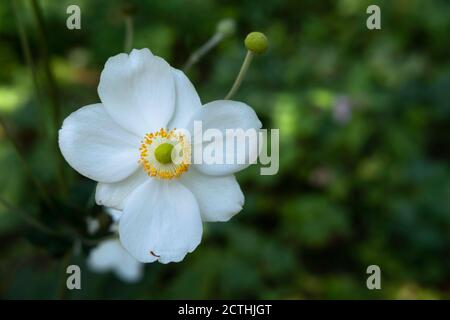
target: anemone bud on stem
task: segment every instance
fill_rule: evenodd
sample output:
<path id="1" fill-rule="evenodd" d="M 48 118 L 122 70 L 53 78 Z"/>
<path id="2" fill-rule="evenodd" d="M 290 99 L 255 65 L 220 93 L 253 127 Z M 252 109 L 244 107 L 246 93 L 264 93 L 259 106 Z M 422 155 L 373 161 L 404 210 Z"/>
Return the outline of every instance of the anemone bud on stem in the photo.
<path id="1" fill-rule="evenodd" d="M 230 18 L 227 18 L 220 21 L 217 25 L 215 34 L 204 44 L 198 49 L 192 53 L 183 67 L 183 71 L 186 72 L 211 50 L 219 44 L 222 40 L 231 35 L 235 32 L 235 24 L 234 20 Z"/>
<path id="2" fill-rule="evenodd" d="M 226 94 L 225 100 L 229 100 L 235 95 L 239 88 L 247 72 L 253 58 L 254 54 L 262 54 L 267 50 L 268 46 L 268 42 L 267 38 L 263 33 L 259 32 L 252 32 L 248 34 L 244 41 L 245 45 L 248 50 L 243 63 L 237 77 L 234 82 L 232 87 L 227 95 Z"/>

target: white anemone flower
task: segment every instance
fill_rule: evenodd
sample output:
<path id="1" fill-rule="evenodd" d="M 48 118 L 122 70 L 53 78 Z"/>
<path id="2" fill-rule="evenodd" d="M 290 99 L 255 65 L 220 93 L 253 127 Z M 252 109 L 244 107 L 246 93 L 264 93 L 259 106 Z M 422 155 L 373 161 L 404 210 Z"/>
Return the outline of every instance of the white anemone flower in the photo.
<path id="1" fill-rule="evenodd" d="M 141 280 L 143 276 L 143 269 L 144 265 L 136 260 L 130 253 L 123 248 L 118 238 L 113 238 L 101 242 L 98 246 L 91 250 L 87 260 L 87 264 L 90 270 L 100 273 L 111 271 L 121 280 L 128 283 L 135 283 Z M 110 227 L 110 231 L 117 232 L 117 226 L 121 213 L 120 211 L 110 208 L 106 208 L 106 212 L 110 215 L 113 221 Z M 99 227 L 98 220 L 90 219 L 88 221 L 88 230 L 93 234 Z"/>
<path id="2" fill-rule="evenodd" d="M 87 262 L 88 267 L 93 271 L 101 273 L 109 271 L 113 271 L 116 276 L 124 282 L 133 283 L 137 282 L 142 279 L 143 273 L 143 264 L 137 261 L 121 244 L 119 238 L 115 239 L 110 239 L 102 242 L 90 252 Z"/>
<path id="3" fill-rule="evenodd" d="M 119 239 L 115 238 L 116 239 L 109 239 L 102 242 L 90 252 L 87 262 L 89 268 L 93 271 L 102 273 L 103 272 L 112 271 L 116 274 L 118 278 L 125 282 L 134 283 L 142 279 L 143 273 L 143 264 L 136 260 L 122 245 Z"/>
<path id="4" fill-rule="evenodd" d="M 98 92 L 101 102 L 83 107 L 66 118 L 59 133 L 59 146 L 66 161 L 81 174 L 98 182 L 95 201 L 100 205 L 116 208 L 123 212 L 119 224 L 120 243 L 140 262 L 179 262 L 200 244 L 202 233 L 202 221 L 226 221 L 241 210 L 244 203 L 244 196 L 233 173 L 243 169 L 250 164 L 223 164 L 191 163 L 186 159 L 172 163 L 170 155 L 174 145 L 181 145 L 183 150 L 189 153 L 190 146 L 185 136 L 176 129 L 183 128 L 192 131 L 194 121 L 201 121 L 203 130 L 213 128 L 225 133 L 225 129 L 260 129 L 261 124 L 254 110 L 244 103 L 228 100 L 219 100 L 202 105 L 196 90 L 183 72 L 172 67 L 163 59 L 154 55 L 147 49 L 132 51 L 129 55 L 122 53 L 108 59 L 101 74 Z"/>

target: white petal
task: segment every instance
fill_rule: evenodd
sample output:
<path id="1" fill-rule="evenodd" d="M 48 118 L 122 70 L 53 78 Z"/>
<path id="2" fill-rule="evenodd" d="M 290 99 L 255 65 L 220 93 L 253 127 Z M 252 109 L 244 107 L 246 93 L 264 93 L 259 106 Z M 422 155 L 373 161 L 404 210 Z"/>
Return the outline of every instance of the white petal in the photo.
<path id="1" fill-rule="evenodd" d="M 198 202 L 203 221 L 227 221 L 236 214 L 241 211 L 244 203 L 244 196 L 234 175 L 222 176 L 214 176 L 206 175 L 192 168 L 180 177 L 180 181 L 194 194 Z"/>
<path id="2" fill-rule="evenodd" d="M 174 74 L 176 94 L 175 111 L 173 117 L 169 123 L 168 127 L 169 129 L 178 128 L 185 128 L 194 113 L 201 108 L 201 102 L 199 97 L 194 87 L 190 81 L 184 73 L 178 69 L 172 68 L 173 76 Z"/>
<path id="3" fill-rule="evenodd" d="M 99 272 L 114 271 L 120 279 L 126 282 L 135 282 L 141 279 L 143 274 L 143 265 L 141 264 L 135 259 L 123 248 L 118 239 L 112 239 L 104 241 L 91 251 L 87 261 L 88 266 L 92 271 Z"/>
<path id="4" fill-rule="evenodd" d="M 119 221 L 121 214 L 122 216 L 122 211 L 115 209 L 107 207 L 108 208 L 105 208 L 106 213 L 110 216 L 113 222 L 117 223 Z"/>
<path id="5" fill-rule="evenodd" d="M 202 223 L 197 202 L 193 194 L 177 180 L 168 181 L 155 179 L 151 179 L 139 187 L 129 196 L 125 203 L 123 214 L 119 223 L 119 231 L 120 239 L 124 247 L 140 262 L 152 262 L 158 260 L 162 263 L 175 262 L 181 261 L 188 252 L 192 252 L 200 243 L 202 234 Z"/>
<path id="6" fill-rule="evenodd" d="M 67 162 L 76 170 L 83 175 L 94 180 L 104 182 L 114 182 L 122 180 L 129 176 L 138 166 L 140 138 L 123 129 L 110 118 L 102 104 L 92 104 L 84 107 L 74 112 L 65 119 L 59 133 L 59 146 L 62 153 Z"/>
<path id="7" fill-rule="evenodd" d="M 87 262 L 90 269 L 94 271 L 101 272 L 113 269 L 112 268 L 116 265 L 120 258 L 120 250 L 118 250 L 118 244 L 120 247 L 120 242 L 114 239 L 110 239 L 102 242 L 90 252 Z"/>
<path id="8" fill-rule="evenodd" d="M 199 135 L 193 131 L 194 125 L 194 121 L 201 121 L 203 135 L 209 129 L 217 129 L 223 134 L 223 154 L 222 163 L 217 164 L 215 163 L 209 164 L 205 162 L 199 165 L 194 157 L 194 166 L 200 171 L 206 174 L 213 175 L 228 175 L 241 170 L 249 166 L 250 159 L 256 159 L 258 154 L 257 145 L 258 131 L 262 125 L 255 112 L 251 107 L 241 102 L 226 100 L 217 100 L 209 103 L 205 105 L 192 116 L 188 128 L 192 134 L 193 148 L 193 156 L 196 152 L 194 148 L 198 148 L 198 143 L 195 141 L 201 141 Z M 234 130 L 239 129 L 245 130 L 252 129 L 255 137 L 254 144 L 250 144 L 244 149 L 238 152 L 238 144 L 236 141 L 234 148 L 229 151 L 226 147 L 226 129 Z M 203 142 L 203 155 L 206 147 L 214 142 Z M 226 164 L 226 157 L 229 157 L 233 160 L 231 164 Z M 239 156 L 245 159 L 244 163 L 239 163 L 237 160 Z"/>
<path id="9" fill-rule="evenodd" d="M 124 202 L 129 195 L 140 185 L 146 181 L 150 178 L 142 168 L 138 168 L 134 173 L 125 179 L 121 181 L 114 183 L 98 183 L 97 185 L 95 197 L 97 204 L 105 206 L 114 208 L 119 210 L 123 210 L 123 206 Z"/>
<path id="10" fill-rule="evenodd" d="M 115 121 L 128 130 L 133 132 L 142 137 L 147 133 L 155 131 L 162 127 L 165 128 L 174 113 L 175 97 L 175 90 L 173 74 L 168 63 L 161 58 L 154 56 L 148 49 L 134 50 L 129 55 L 122 53 L 108 59 L 101 74 L 98 93 L 109 114 Z"/>
<path id="11" fill-rule="evenodd" d="M 122 250 L 126 253 L 126 257 L 124 254 L 121 263 L 116 266 L 115 271 L 118 277 L 123 281 L 129 283 L 135 283 L 141 280 L 143 276 L 144 265 L 138 261 L 133 257 L 121 246 Z"/>

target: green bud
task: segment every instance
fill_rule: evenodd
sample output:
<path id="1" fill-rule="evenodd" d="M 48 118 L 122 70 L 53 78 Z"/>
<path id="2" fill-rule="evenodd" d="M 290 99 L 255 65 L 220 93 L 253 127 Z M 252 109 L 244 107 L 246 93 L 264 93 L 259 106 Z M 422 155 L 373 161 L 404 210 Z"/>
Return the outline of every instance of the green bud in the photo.
<path id="1" fill-rule="evenodd" d="M 228 36 L 234 33 L 236 28 L 234 19 L 228 18 L 224 18 L 226 19 L 222 19 L 217 25 L 217 27 L 216 32 L 219 33 L 223 34 L 223 36 Z"/>
<path id="2" fill-rule="evenodd" d="M 171 154 L 174 147 L 172 144 L 168 143 L 163 143 L 156 148 L 154 153 L 156 160 L 162 164 L 167 164 L 172 162 Z"/>
<path id="3" fill-rule="evenodd" d="M 248 50 L 254 53 L 259 54 L 263 53 L 267 50 L 268 46 L 268 42 L 267 38 L 263 33 L 259 32 L 250 32 L 245 39 L 245 45 Z"/>

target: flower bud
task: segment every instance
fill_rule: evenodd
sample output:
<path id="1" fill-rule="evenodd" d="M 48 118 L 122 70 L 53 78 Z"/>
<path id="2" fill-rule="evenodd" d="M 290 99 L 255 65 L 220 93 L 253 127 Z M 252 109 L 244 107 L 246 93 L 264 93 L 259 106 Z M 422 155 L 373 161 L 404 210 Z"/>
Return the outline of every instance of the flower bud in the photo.
<path id="1" fill-rule="evenodd" d="M 222 19 L 217 25 L 217 30 L 216 28 L 217 33 L 221 33 L 225 37 L 230 35 L 234 33 L 236 28 L 234 19 L 228 18 L 224 18 L 226 19 Z"/>
<path id="2" fill-rule="evenodd" d="M 267 50 L 268 46 L 268 42 L 267 38 L 263 33 L 259 32 L 250 32 L 245 39 L 245 45 L 248 50 L 254 53 L 259 54 L 263 53 Z"/>

